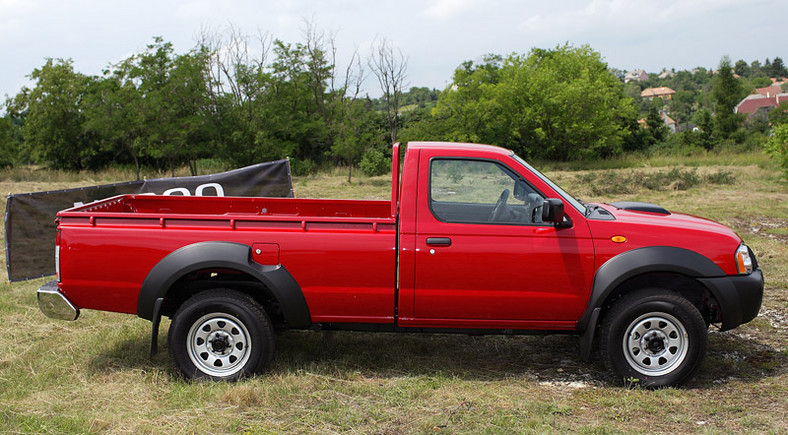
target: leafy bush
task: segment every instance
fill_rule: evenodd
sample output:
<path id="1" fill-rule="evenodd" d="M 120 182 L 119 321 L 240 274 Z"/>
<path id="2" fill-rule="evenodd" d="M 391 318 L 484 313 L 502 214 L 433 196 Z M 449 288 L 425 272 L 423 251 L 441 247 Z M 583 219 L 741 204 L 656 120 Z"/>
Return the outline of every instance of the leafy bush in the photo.
<path id="1" fill-rule="evenodd" d="M 582 184 L 591 186 L 591 190 L 594 195 L 621 194 L 633 193 L 638 187 L 656 191 L 677 190 L 687 190 L 702 183 L 715 184 L 734 184 L 736 175 L 728 171 L 721 171 L 705 175 L 699 175 L 696 169 L 688 169 L 674 168 L 669 171 L 662 171 L 649 174 L 637 173 L 633 171 L 626 173 L 611 171 L 584 174 L 577 177 L 577 182 Z"/>
<path id="2" fill-rule="evenodd" d="M 369 148 L 364 154 L 359 164 L 360 171 L 369 176 L 374 176 L 386 174 L 390 167 L 390 159 L 382 152 L 375 148 Z"/>
<path id="3" fill-rule="evenodd" d="M 306 159 L 290 158 L 291 173 L 296 176 L 301 176 L 310 175 L 315 173 L 319 170 L 319 165 L 310 159 Z"/>
<path id="4" fill-rule="evenodd" d="M 461 171 L 459 166 L 457 165 L 451 165 L 448 170 L 448 177 L 452 182 L 456 184 L 460 182 L 464 177 L 463 173 Z"/>
<path id="5" fill-rule="evenodd" d="M 724 185 L 730 185 L 735 183 L 736 179 L 735 175 L 729 171 L 721 171 L 704 176 L 704 180 L 709 184 Z"/>
<path id="6" fill-rule="evenodd" d="M 771 155 L 782 169 L 787 179 L 788 177 L 788 124 L 782 124 L 775 127 L 770 138 L 766 143 L 765 148 L 766 152 Z"/>
<path id="7" fill-rule="evenodd" d="M 643 177 L 643 185 L 650 190 L 686 190 L 700 183 L 701 178 L 695 169 L 689 170 L 683 170 L 679 168 L 674 168 L 667 172 L 659 172 L 650 176 Z"/>
<path id="8" fill-rule="evenodd" d="M 665 142 L 653 146 L 651 151 L 666 155 L 680 156 L 684 157 L 688 156 L 697 155 L 710 148 L 708 135 L 700 131 L 686 131 L 670 135 Z"/>

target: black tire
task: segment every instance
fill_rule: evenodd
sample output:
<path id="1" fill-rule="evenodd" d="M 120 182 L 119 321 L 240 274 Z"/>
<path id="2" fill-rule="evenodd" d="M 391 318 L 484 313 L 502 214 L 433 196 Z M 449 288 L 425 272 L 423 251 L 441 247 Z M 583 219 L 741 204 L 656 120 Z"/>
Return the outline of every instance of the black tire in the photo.
<path id="1" fill-rule="evenodd" d="M 707 341 L 707 331 L 705 321 L 696 307 L 686 299 L 673 292 L 657 288 L 642 290 L 626 295 L 614 303 L 605 316 L 601 331 L 600 352 L 609 370 L 626 383 L 641 385 L 651 388 L 678 386 L 689 380 L 701 365 L 706 353 Z"/>
<path id="2" fill-rule="evenodd" d="M 232 381 L 263 371 L 270 365 L 274 351 L 274 335 L 269 319 L 262 307 L 250 296 L 237 291 L 226 289 L 216 289 L 202 292 L 187 300 L 178 310 L 172 320 L 168 336 L 169 354 L 187 379 L 206 379 L 222 381 Z"/>

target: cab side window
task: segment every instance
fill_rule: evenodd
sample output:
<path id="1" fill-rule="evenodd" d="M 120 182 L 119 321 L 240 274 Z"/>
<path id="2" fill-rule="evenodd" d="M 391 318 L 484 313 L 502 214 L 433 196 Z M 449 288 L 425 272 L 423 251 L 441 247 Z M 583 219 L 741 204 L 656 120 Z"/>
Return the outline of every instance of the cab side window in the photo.
<path id="1" fill-rule="evenodd" d="M 541 211 L 544 198 L 539 192 L 518 177 L 514 172 L 497 162 L 482 160 L 452 159 L 434 159 L 430 166 L 430 208 L 437 219 L 445 222 L 476 223 L 542 224 Z"/>

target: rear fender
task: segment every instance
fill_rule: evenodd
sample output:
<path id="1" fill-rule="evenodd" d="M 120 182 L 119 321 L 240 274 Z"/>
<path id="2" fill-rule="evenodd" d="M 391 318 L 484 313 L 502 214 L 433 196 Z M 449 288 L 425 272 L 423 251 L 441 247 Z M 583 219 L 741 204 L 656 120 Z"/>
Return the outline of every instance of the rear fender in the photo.
<path id="1" fill-rule="evenodd" d="M 306 328 L 312 323 L 307 304 L 299 285 L 288 271 L 281 265 L 261 265 L 251 261 L 251 248 L 247 245 L 231 242 L 212 241 L 197 243 L 183 247 L 169 254 L 151 269 L 143 283 L 139 295 L 137 312 L 138 316 L 155 322 L 160 314 L 156 307 L 158 299 L 166 299 L 168 292 L 179 279 L 192 272 L 207 269 L 232 269 L 252 276 L 264 285 L 272 294 L 278 303 L 283 315 L 285 323 L 289 328 Z"/>

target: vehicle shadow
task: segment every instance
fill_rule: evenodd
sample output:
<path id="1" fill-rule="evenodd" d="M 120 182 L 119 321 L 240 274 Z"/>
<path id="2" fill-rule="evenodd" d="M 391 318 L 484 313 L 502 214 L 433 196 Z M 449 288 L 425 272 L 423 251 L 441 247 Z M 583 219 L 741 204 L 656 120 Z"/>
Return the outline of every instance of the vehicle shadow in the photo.
<path id="1" fill-rule="evenodd" d="M 431 334 L 410 335 L 402 334 L 328 333 L 288 332 L 278 342 L 278 355 L 272 371 L 280 373 L 290 373 L 302 370 L 324 375 L 341 377 L 345 373 L 361 372 L 367 377 L 430 376 L 441 376 L 472 380 L 494 380 L 525 378 L 540 382 L 565 384 L 570 383 L 611 387 L 626 386 L 625 380 L 618 380 L 606 370 L 598 352 L 593 353 L 590 362 L 579 361 L 578 337 L 565 335 L 527 336 L 478 336 Z M 729 333 L 714 332 L 710 334 L 706 358 L 702 367 L 686 387 L 693 389 L 714 389 L 733 381 L 757 382 L 763 379 L 788 373 L 788 355 L 756 340 Z"/>
<path id="2" fill-rule="evenodd" d="M 760 341 L 738 329 L 732 331 L 722 332 L 710 331 L 706 358 L 700 370 L 687 387 L 694 388 L 708 388 L 712 389 L 733 382 L 757 382 L 768 377 L 777 377 L 788 373 L 788 354 Z"/>
<path id="3" fill-rule="evenodd" d="M 593 362 L 583 363 L 578 359 L 578 341 L 576 337 L 563 335 L 529 336 L 474 336 L 450 334 L 409 334 L 341 332 L 317 333 L 294 331 L 287 333 L 278 340 L 278 353 L 272 371 L 282 373 L 308 371 L 327 376 L 341 376 L 345 373 L 363 373 L 365 377 L 437 376 L 474 380 L 494 380 L 523 378 L 539 381 L 602 383 L 605 378 L 604 366 Z"/>
<path id="4" fill-rule="evenodd" d="M 277 338 L 277 351 L 270 372 L 277 375 L 287 375 L 303 373 L 342 379 L 360 373 L 367 377 L 389 378 L 407 376 L 433 376 L 488 381 L 511 379 L 526 379 L 538 382 L 616 387 L 626 385 L 607 372 L 596 351 L 588 363 L 578 360 L 578 337 L 566 335 L 524 336 L 474 336 L 451 334 L 404 334 L 382 333 L 288 331 Z M 710 333 L 706 361 L 687 388 L 698 389 L 713 389 L 734 381 L 753 382 L 788 372 L 788 355 L 756 340 L 729 333 Z M 127 370 L 161 371 L 177 377 L 179 372 L 170 361 L 166 344 L 166 334 L 161 334 L 158 354 L 150 359 L 148 336 L 127 339 L 96 355 L 90 362 L 90 372 L 103 373 Z"/>
<path id="5" fill-rule="evenodd" d="M 170 361 L 166 343 L 166 335 L 160 334 L 157 354 L 151 358 L 150 351 L 150 334 L 142 334 L 120 340 L 106 350 L 98 352 L 89 362 L 89 374 L 110 373 L 127 370 L 146 371 L 158 371 L 176 374 L 177 370 Z"/>

